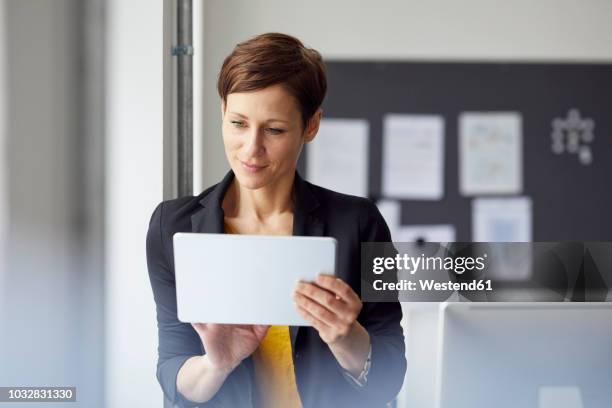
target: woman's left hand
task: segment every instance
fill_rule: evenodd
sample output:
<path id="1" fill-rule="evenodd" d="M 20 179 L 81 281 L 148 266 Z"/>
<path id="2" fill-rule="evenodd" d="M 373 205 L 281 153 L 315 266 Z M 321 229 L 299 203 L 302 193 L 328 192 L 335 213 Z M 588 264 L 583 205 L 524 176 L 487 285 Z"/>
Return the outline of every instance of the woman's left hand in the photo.
<path id="1" fill-rule="evenodd" d="M 317 330 L 322 340 L 329 345 L 332 352 L 342 367 L 356 376 L 360 373 L 365 363 L 370 345 L 369 332 L 356 320 L 363 306 L 359 297 L 350 286 L 340 279 L 330 275 L 319 274 L 314 283 L 298 282 L 293 293 L 293 297 L 298 313 Z"/>
<path id="2" fill-rule="evenodd" d="M 340 279 L 330 275 L 319 274 L 314 283 L 299 281 L 292 296 L 300 315 L 317 329 L 322 340 L 329 344 L 340 342 L 350 334 L 362 307 L 362 302 L 350 286 Z"/>

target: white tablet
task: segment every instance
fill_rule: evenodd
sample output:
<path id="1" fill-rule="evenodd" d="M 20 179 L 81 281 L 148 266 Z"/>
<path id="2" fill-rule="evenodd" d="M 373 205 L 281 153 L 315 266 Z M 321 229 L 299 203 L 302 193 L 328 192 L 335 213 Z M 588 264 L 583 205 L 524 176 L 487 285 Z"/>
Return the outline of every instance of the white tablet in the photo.
<path id="1" fill-rule="evenodd" d="M 313 281 L 319 273 L 335 274 L 336 251 L 337 241 L 332 237 L 310 237 L 188 233 L 177 233 L 173 236 L 178 319 L 183 322 L 239 324 L 260 324 L 306 326 L 311 325 L 296 312 L 291 295 L 298 280 Z"/>

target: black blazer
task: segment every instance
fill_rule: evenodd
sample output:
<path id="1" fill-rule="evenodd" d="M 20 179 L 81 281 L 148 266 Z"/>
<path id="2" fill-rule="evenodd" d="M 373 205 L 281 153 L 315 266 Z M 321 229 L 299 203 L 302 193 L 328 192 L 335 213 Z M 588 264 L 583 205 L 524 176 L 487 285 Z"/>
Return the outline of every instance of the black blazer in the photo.
<path id="1" fill-rule="evenodd" d="M 173 235 L 177 232 L 197 232 L 224 233 L 224 217 L 221 205 L 224 195 L 234 176 L 231 170 L 221 182 L 209 188 L 196 197 L 192 196 L 161 202 L 152 215 L 147 236 L 147 259 L 149 276 L 156 305 L 159 341 L 158 352 L 157 377 L 166 397 L 178 406 L 227 407 L 253 407 L 254 371 L 252 357 L 245 359 L 228 377 L 213 399 L 205 403 L 192 403 L 176 391 L 176 377 L 181 366 L 189 357 L 205 353 L 199 337 L 191 325 L 177 320 L 173 248 Z M 297 386 L 304 408 L 339 407 L 382 407 L 396 396 L 402 385 L 406 368 L 404 338 L 400 322 L 402 315 L 400 304 L 396 302 L 364 303 L 358 320 L 370 334 L 372 350 L 372 360 L 367 382 L 364 387 L 359 387 L 343 374 L 343 370 L 315 329 L 308 327 L 290 327 L 290 331 Z M 356 293 L 360 295 L 360 242 L 390 242 L 389 230 L 377 207 L 367 199 L 342 194 L 319 187 L 303 180 L 296 171 L 293 190 L 294 212 L 293 236 L 329 236 L 337 239 L 337 275 L 351 286 Z"/>

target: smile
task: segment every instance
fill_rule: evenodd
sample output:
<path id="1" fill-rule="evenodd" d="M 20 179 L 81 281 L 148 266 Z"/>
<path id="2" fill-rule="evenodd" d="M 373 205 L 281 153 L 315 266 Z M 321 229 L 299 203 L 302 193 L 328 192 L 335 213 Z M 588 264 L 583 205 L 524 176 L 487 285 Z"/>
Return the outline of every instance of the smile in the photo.
<path id="1" fill-rule="evenodd" d="M 251 173 L 255 173 L 260 171 L 264 169 L 264 168 L 268 166 L 252 165 L 251 165 L 241 161 L 241 164 L 244 170 L 245 169 L 247 171 Z"/>

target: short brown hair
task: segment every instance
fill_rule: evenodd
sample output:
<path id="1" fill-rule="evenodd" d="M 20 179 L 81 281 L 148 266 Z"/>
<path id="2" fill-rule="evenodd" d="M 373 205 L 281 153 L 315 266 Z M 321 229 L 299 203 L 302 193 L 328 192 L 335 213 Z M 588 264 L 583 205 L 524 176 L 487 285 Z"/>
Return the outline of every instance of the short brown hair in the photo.
<path id="1" fill-rule="evenodd" d="M 307 48 L 296 38 L 289 35 L 278 33 L 265 33 L 252 38 L 244 42 L 237 44 L 231 54 L 225 58 L 218 79 L 217 87 L 219 95 L 225 104 L 230 93 L 255 91 L 276 84 L 281 84 L 289 93 L 295 97 L 301 112 L 304 127 L 321 105 L 325 96 L 327 87 L 325 68 L 320 53 L 313 49 Z"/>

